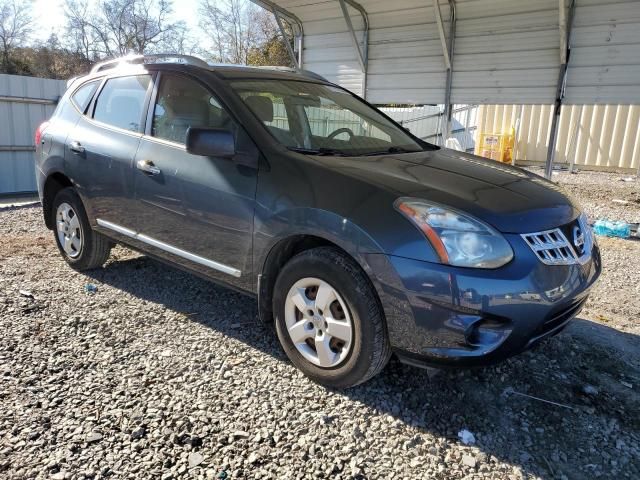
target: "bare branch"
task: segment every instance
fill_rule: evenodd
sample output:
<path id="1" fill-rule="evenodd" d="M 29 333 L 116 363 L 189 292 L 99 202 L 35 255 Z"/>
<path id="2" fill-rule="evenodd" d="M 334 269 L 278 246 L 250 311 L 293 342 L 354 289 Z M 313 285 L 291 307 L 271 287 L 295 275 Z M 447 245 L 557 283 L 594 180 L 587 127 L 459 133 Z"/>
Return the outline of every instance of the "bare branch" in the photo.
<path id="1" fill-rule="evenodd" d="M 171 15 L 173 8 L 172 0 L 103 0 L 96 5 L 90 6 L 87 0 L 66 0 L 65 13 L 67 20 L 67 35 L 65 40 L 77 51 L 83 52 L 88 58 L 95 59 L 106 56 L 112 56 L 153 51 L 175 44 L 177 38 L 187 39 L 185 22 L 171 21 Z"/>
<path id="2" fill-rule="evenodd" d="M 13 73 L 14 67 L 11 62 L 11 56 L 14 50 L 19 47 L 24 47 L 32 32 L 33 20 L 31 15 L 32 5 L 31 1 L 21 0 L 0 0 L 0 54 L 2 57 L 2 71 Z"/>
<path id="3" fill-rule="evenodd" d="M 213 60 L 220 62 L 243 64 L 248 63 L 250 52 L 265 45 L 277 36 L 276 26 L 271 13 L 245 0 L 201 0 L 199 11 L 201 19 L 200 26 L 205 37 L 209 39 L 211 48 L 207 55 Z"/>

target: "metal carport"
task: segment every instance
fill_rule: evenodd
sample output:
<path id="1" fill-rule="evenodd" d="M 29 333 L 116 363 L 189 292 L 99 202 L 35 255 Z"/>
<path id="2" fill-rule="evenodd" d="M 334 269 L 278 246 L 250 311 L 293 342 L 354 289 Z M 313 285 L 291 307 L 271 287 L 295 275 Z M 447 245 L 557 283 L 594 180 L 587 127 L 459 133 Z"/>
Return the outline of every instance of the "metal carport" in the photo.
<path id="1" fill-rule="evenodd" d="M 299 67 L 314 71 L 359 94 L 374 104 L 444 104 L 449 113 L 451 104 L 555 104 L 556 110 L 550 131 L 548 160 L 552 160 L 560 104 L 640 104 L 640 2 L 636 0 L 393 0 L 252 0 L 277 14 L 280 20 L 289 23 L 296 37 L 295 61 Z"/>

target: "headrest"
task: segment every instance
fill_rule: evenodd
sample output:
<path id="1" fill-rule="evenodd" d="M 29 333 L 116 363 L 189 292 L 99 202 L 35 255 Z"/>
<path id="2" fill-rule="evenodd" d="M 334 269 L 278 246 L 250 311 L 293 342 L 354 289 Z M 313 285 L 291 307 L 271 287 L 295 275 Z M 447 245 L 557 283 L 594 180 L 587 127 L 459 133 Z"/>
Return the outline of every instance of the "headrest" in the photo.
<path id="1" fill-rule="evenodd" d="M 274 113 L 273 102 L 269 97 L 256 95 L 247 97 L 245 101 L 249 107 L 258 117 L 262 122 L 273 122 Z"/>
<path id="2" fill-rule="evenodd" d="M 203 120 L 207 117 L 208 110 L 208 106 L 203 99 L 183 96 L 166 96 L 163 107 L 168 110 L 171 117 L 199 118 Z"/>

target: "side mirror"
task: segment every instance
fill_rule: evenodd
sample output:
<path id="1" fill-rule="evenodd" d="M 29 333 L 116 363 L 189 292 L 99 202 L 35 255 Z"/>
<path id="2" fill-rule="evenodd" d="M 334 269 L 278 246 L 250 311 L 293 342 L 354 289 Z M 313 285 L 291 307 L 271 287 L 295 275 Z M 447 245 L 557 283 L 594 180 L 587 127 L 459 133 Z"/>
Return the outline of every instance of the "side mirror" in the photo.
<path id="1" fill-rule="evenodd" d="M 187 152 L 195 155 L 227 158 L 231 158 L 235 156 L 235 141 L 233 133 L 227 130 L 212 128 L 190 127 L 187 132 L 186 145 Z"/>

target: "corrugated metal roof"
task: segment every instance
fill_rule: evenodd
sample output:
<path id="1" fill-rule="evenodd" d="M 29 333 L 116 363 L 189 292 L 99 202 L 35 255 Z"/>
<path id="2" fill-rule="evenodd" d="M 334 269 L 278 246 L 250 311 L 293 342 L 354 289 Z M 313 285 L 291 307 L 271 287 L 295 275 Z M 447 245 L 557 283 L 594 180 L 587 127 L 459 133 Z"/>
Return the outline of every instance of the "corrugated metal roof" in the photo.
<path id="1" fill-rule="evenodd" d="M 554 103 L 560 65 L 559 0 L 456 0 L 456 28 L 452 94 L 452 103 Z M 359 4 L 366 10 L 369 20 L 369 61 L 366 98 L 373 103 L 443 103 L 445 88 L 445 65 L 432 4 L 429 0 L 360 0 Z M 565 103 L 640 103 L 640 0 L 576 0 Z M 275 0 L 275 4 L 297 16 L 303 23 L 305 33 L 303 65 L 360 94 L 363 77 L 338 0 Z M 358 38 L 362 38 L 363 21 L 357 9 L 348 7 Z M 448 2 L 440 0 L 444 29 L 448 32 Z"/>

